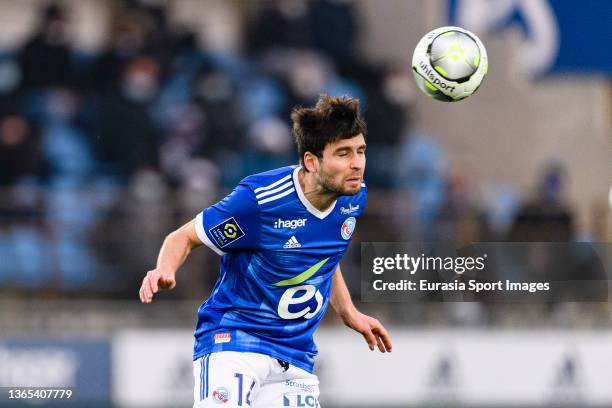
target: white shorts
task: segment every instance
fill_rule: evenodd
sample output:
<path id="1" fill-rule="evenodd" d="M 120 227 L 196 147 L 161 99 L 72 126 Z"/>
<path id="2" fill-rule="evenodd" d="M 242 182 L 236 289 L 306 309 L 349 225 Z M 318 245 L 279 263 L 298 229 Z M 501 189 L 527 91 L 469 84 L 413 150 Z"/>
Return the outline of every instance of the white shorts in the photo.
<path id="1" fill-rule="evenodd" d="M 243 407 L 260 408 L 274 408 L 295 407 L 318 408 L 319 384 L 318 377 L 292 365 L 282 364 L 277 359 L 263 354 L 244 352 L 223 351 L 209 354 L 194 361 L 193 370 L 195 380 L 194 395 L 194 408 L 224 407 L 233 408 Z"/>

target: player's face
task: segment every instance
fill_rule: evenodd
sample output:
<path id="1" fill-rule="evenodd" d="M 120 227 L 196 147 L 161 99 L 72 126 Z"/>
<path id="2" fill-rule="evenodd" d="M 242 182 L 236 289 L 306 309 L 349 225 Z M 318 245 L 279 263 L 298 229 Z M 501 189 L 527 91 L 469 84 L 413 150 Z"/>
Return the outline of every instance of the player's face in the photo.
<path id="1" fill-rule="evenodd" d="M 319 164 L 317 174 L 320 185 L 327 191 L 342 195 L 356 195 L 360 190 L 366 162 L 365 152 L 366 146 L 365 140 L 362 133 L 349 139 L 342 139 L 329 144 L 324 148 L 322 156 L 319 160 Z"/>

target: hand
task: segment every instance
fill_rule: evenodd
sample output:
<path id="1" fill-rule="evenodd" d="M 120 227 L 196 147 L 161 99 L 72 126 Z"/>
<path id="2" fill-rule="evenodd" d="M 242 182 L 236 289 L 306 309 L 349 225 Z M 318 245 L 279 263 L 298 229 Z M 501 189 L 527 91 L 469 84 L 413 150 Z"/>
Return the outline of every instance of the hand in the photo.
<path id="1" fill-rule="evenodd" d="M 389 334 L 382 324 L 376 319 L 360 312 L 356 310 L 351 314 L 343 319 L 345 324 L 349 327 L 362 334 L 368 345 L 371 350 L 374 350 L 375 346 L 378 346 L 379 351 L 383 353 L 392 351 L 392 343 Z"/>
<path id="2" fill-rule="evenodd" d="M 167 273 L 162 272 L 158 269 L 155 269 L 148 272 L 144 278 L 139 293 L 141 303 L 151 303 L 154 294 L 158 292 L 159 289 L 173 289 L 176 284 L 175 276 L 171 273 Z"/>

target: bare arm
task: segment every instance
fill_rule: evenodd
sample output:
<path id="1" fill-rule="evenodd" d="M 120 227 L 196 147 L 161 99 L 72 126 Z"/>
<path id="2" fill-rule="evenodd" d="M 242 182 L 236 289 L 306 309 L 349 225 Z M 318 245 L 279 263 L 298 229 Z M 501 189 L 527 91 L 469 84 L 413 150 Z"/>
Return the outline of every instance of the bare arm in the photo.
<path id="1" fill-rule="evenodd" d="M 345 282 L 339 264 L 332 278 L 332 293 L 330 298 L 330 302 L 335 311 L 344 319 L 345 316 L 349 316 L 358 312 L 352 301 L 350 294 Z"/>
<path id="2" fill-rule="evenodd" d="M 351 297 L 341 272 L 339 264 L 332 278 L 332 293 L 330 298 L 330 302 L 335 311 L 340 315 L 345 325 L 362 334 L 368 345 L 372 351 L 377 345 L 380 352 L 392 352 L 392 343 L 389 334 L 382 324 L 376 319 L 359 312 L 352 302 Z"/>
<path id="3" fill-rule="evenodd" d="M 142 303 L 151 303 L 153 296 L 160 289 L 172 289 L 176 284 L 175 276 L 178 269 L 182 266 L 192 249 L 203 244 L 196 234 L 195 225 L 195 220 L 192 220 L 170 234 L 165 238 L 158 256 L 156 268 L 148 272 L 144 278 L 139 293 L 140 299 Z"/>

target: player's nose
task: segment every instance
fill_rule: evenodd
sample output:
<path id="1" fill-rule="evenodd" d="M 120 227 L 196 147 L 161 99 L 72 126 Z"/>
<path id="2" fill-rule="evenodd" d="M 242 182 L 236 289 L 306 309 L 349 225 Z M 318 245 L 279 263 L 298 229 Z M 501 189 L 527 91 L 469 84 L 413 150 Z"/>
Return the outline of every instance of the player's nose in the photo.
<path id="1" fill-rule="evenodd" d="M 365 159 L 362 157 L 356 156 L 358 157 L 355 157 L 351 160 L 350 165 L 352 170 L 362 170 L 365 166 Z"/>

